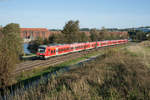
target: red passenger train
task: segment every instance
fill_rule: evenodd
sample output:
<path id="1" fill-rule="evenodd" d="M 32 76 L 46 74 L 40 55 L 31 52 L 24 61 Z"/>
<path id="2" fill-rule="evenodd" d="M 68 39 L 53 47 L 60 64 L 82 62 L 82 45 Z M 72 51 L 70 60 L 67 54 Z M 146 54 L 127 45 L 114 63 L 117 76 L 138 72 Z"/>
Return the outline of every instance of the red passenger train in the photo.
<path id="1" fill-rule="evenodd" d="M 98 47 L 98 48 L 101 47 L 115 45 L 119 44 L 123 44 L 128 43 L 128 40 L 127 39 L 124 39 L 120 40 L 113 40 L 101 41 L 93 42 L 81 43 L 65 44 L 49 45 L 40 45 L 38 49 L 37 56 L 41 58 L 46 59 L 50 57 L 60 55 L 67 54 L 67 53 L 80 51 L 88 49 L 92 49 Z"/>

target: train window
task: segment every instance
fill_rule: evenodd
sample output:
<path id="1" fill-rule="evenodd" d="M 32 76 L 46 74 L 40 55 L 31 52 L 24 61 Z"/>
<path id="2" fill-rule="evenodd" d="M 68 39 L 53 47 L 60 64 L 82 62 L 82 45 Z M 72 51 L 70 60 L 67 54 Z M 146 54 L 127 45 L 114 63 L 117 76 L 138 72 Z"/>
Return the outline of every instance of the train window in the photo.
<path id="1" fill-rule="evenodd" d="M 56 52 L 54 49 L 54 54 Z"/>
<path id="2" fill-rule="evenodd" d="M 43 53 L 45 52 L 46 48 L 42 47 L 39 47 L 38 50 L 38 52 Z"/>
<path id="3" fill-rule="evenodd" d="M 54 50 L 51 50 L 51 54 L 55 53 L 54 52 Z"/>

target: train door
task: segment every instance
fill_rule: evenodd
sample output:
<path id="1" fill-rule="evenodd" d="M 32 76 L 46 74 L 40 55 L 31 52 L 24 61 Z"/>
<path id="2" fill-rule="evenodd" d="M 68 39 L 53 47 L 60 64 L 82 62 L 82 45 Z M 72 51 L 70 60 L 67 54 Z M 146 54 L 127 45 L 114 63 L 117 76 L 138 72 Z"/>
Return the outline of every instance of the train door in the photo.
<path id="1" fill-rule="evenodd" d="M 56 48 L 56 55 L 58 55 L 58 48 Z"/>
<path id="2" fill-rule="evenodd" d="M 47 53 L 49 57 L 51 54 L 51 50 L 52 49 L 48 48 L 48 52 Z"/>
<path id="3" fill-rule="evenodd" d="M 51 56 L 56 55 L 56 49 L 51 49 L 51 53 L 50 51 L 51 55 L 50 53 Z"/>
<path id="4" fill-rule="evenodd" d="M 99 42 L 99 47 L 101 47 L 101 42 Z"/>

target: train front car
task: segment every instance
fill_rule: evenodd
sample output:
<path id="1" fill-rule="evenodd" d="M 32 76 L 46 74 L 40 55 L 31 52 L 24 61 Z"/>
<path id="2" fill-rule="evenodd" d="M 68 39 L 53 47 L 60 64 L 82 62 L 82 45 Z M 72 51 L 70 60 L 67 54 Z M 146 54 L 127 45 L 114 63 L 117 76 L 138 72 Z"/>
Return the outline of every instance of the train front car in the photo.
<path id="1" fill-rule="evenodd" d="M 41 59 L 45 59 L 46 51 L 47 46 L 45 45 L 41 45 L 38 47 L 37 56 L 37 57 Z"/>

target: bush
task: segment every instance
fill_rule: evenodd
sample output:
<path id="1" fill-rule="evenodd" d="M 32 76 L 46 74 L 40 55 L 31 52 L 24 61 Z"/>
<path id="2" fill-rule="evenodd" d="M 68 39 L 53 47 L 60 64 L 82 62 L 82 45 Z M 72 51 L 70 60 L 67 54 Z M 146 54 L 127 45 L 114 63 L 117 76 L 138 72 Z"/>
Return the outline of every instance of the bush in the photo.
<path id="1" fill-rule="evenodd" d="M 39 46 L 43 44 L 43 42 L 44 42 L 42 38 L 39 37 L 35 40 L 30 42 L 28 48 L 28 50 L 32 53 L 36 53 L 38 49 Z"/>

